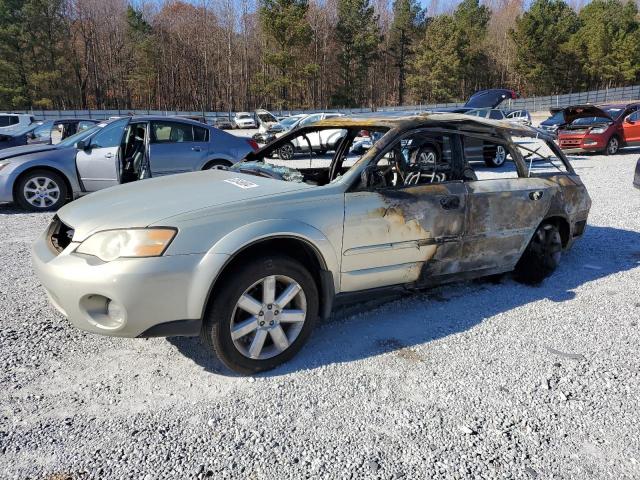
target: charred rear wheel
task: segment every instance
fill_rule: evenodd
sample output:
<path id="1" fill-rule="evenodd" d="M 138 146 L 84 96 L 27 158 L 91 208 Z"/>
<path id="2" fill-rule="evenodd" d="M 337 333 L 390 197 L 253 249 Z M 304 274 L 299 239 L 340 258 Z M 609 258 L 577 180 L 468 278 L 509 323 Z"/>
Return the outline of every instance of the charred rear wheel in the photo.
<path id="1" fill-rule="evenodd" d="M 28 173 L 19 179 L 15 192 L 15 200 L 22 208 L 33 211 L 51 211 L 56 210 L 62 206 L 67 201 L 67 187 L 65 181 L 59 174 L 46 170 L 36 170 Z"/>
<path id="2" fill-rule="evenodd" d="M 553 273 L 559 264 L 562 254 L 562 239 L 558 227 L 551 223 L 544 223 L 539 226 L 522 256 L 515 268 L 515 275 L 518 280 L 527 284 L 537 284 Z"/>
<path id="3" fill-rule="evenodd" d="M 243 374 L 250 374 L 271 369 L 291 358 L 302 346 L 308 337 L 316 320 L 318 309 L 318 293 L 314 280 L 306 269 L 295 260 L 281 255 L 243 263 L 227 275 L 220 288 L 213 291 L 213 298 L 201 332 L 203 338 L 214 350 L 219 359 L 229 368 Z"/>
<path id="4" fill-rule="evenodd" d="M 607 155 L 612 155 L 616 154 L 619 150 L 620 146 L 620 142 L 618 138 L 616 136 L 612 136 L 607 143 L 606 152 Z"/>

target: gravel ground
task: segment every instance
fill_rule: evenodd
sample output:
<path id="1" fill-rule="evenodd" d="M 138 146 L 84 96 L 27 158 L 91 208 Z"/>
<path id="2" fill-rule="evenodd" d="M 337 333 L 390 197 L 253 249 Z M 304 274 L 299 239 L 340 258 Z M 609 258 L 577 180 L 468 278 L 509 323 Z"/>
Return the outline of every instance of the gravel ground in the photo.
<path id="1" fill-rule="evenodd" d="M 240 478 L 263 479 L 312 478 L 572 478 L 640 478 L 640 294 L 640 191 L 631 188 L 633 166 L 640 150 L 613 157 L 595 156 L 574 157 L 574 164 L 589 188 L 594 203 L 586 234 L 564 258 L 560 269 L 539 288 L 522 286 L 508 278 L 497 284 L 482 282 L 457 284 L 385 303 L 343 310 L 319 327 L 301 353 L 284 367 L 254 378 L 238 378 L 224 371 L 195 338 L 153 339 L 118 339 L 86 334 L 72 328 L 48 304 L 29 263 L 29 245 L 46 226 L 51 215 L 21 213 L 9 205 L 0 205 L 0 356 L 3 365 L 0 374 L 0 478 L 136 478 Z"/>

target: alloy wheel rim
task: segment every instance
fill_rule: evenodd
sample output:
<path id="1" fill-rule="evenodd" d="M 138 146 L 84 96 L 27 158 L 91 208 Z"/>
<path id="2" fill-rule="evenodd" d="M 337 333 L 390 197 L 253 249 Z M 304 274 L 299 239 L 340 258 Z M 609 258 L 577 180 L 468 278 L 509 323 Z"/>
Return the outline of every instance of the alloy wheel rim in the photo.
<path id="1" fill-rule="evenodd" d="M 266 360 L 282 353 L 288 349 L 296 340 L 303 328 L 307 312 L 307 304 L 306 297 L 302 288 L 297 282 L 289 277 L 281 275 L 272 275 L 263 278 L 251 285 L 239 298 L 233 310 L 230 325 L 231 338 L 236 349 L 244 356 L 253 360 Z"/>
<path id="2" fill-rule="evenodd" d="M 41 176 L 29 179 L 26 183 L 23 190 L 24 197 L 28 203 L 37 208 L 47 208 L 56 203 L 60 197 L 60 189 L 56 182 L 50 178 Z"/>
<path id="3" fill-rule="evenodd" d="M 282 159 L 288 159 L 292 158 L 293 154 L 293 149 L 291 145 L 287 144 L 285 144 L 280 150 L 280 155 Z"/>
<path id="4" fill-rule="evenodd" d="M 494 161 L 496 165 L 501 165 L 505 162 L 506 158 L 506 152 L 503 146 L 497 146 L 496 153 L 496 155 Z"/>
<path id="5" fill-rule="evenodd" d="M 618 142 L 616 138 L 612 138 L 609 143 L 609 152 L 612 153 L 616 153 L 618 148 Z"/>

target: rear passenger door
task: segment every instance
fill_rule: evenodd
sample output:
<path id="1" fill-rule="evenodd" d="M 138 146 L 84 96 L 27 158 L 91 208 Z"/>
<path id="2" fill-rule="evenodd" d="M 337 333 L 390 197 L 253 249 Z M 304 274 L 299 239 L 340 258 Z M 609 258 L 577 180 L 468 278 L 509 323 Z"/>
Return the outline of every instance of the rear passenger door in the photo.
<path id="1" fill-rule="evenodd" d="M 473 138 L 466 143 L 476 143 L 481 140 L 484 145 L 493 148 L 501 146 L 507 150 L 507 160 L 501 169 L 489 168 L 475 158 L 467 159 L 468 165 L 475 173 L 476 179 L 465 179 L 465 185 L 467 193 L 468 210 L 466 222 L 466 232 L 462 249 L 461 261 L 465 271 L 484 271 L 496 270 L 507 271 L 514 267 L 546 211 L 550 200 L 550 195 L 545 195 L 546 181 L 535 178 L 521 178 L 514 160 L 514 153 L 511 146 L 494 137 L 479 137 L 464 135 Z"/>
<path id="2" fill-rule="evenodd" d="M 626 143 L 631 145 L 635 145 L 640 144 L 640 110 L 636 110 L 624 120 L 623 124 L 624 138 Z"/>
<path id="3" fill-rule="evenodd" d="M 207 128 L 194 125 L 190 123 L 186 123 L 169 120 L 151 121 L 151 133 L 149 149 L 149 158 L 152 176 L 157 176 L 181 173 L 201 169 L 204 165 L 209 153 L 209 132 Z"/>

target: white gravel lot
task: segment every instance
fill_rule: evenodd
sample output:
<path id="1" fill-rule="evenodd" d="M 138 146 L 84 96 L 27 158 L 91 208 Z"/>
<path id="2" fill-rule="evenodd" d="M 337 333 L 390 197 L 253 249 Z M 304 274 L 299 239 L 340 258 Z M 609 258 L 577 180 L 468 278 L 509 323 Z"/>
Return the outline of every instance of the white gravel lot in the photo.
<path id="1" fill-rule="evenodd" d="M 492 478 L 640 479 L 640 192 L 631 186 L 633 168 L 640 149 L 613 157 L 595 156 L 574 157 L 574 165 L 586 183 L 594 202 L 586 234 L 563 259 L 561 268 L 538 288 L 522 286 L 507 278 L 499 284 L 477 282 L 452 285 L 375 306 L 344 310 L 320 326 L 300 354 L 285 366 L 254 378 L 240 378 L 223 371 L 196 338 L 152 339 L 119 339 L 86 334 L 75 329 L 49 306 L 30 266 L 29 245 L 45 227 L 52 215 L 22 213 L 10 205 L 0 205 L 0 356 L 3 366 L 0 375 L 0 478 L 34 479 L 99 478 L 240 478 L 263 479 L 312 478 Z"/>

